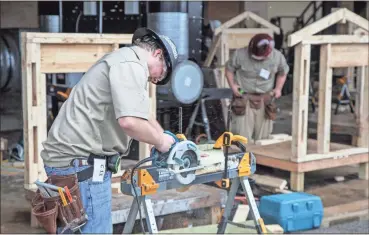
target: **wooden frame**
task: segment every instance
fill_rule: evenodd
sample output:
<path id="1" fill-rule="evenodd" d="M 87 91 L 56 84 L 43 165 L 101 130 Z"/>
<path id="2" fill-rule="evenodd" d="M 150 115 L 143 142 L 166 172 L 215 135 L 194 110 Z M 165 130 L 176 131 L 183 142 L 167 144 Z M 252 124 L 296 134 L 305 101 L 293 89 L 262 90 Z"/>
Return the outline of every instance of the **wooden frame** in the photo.
<path id="1" fill-rule="evenodd" d="M 367 101 L 369 97 L 368 71 L 369 61 L 369 37 L 364 33 L 353 35 L 313 35 L 336 23 L 349 21 L 353 23 L 367 31 L 369 30 L 369 21 L 344 8 L 342 8 L 300 30 L 289 36 L 288 41 L 290 47 L 295 46 L 294 76 L 292 124 L 292 140 L 261 147 L 252 147 L 252 151 L 256 154 L 259 163 L 277 168 L 291 171 L 291 189 L 303 192 L 304 186 L 304 172 L 353 164 L 360 164 L 359 174 L 360 178 L 369 179 L 368 158 L 369 148 L 369 105 Z M 358 140 L 356 146 L 335 144 L 330 142 L 331 127 L 332 68 L 360 67 L 360 74 L 357 85 L 358 92 L 356 99 L 356 123 L 358 127 Z M 320 45 L 319 105 L 317 131 L 317 140 L 308 139 L 308 113 L 311 45 Z"/>
<path id="2" fill-rule="evenodd" d="M 217 67 L 221 69 L 221 75 L 218 80 L 216 80 L 218 88 L 227 88 L 229 87 L 225 77 L 224 67 L 226 63 L 229 59 L 230 54 L 230 50 L 246 47 L 253 36 L 259 33 L 267 33 L 273 37 L 275 33 L 280 35 L 280 29 L 276 26 L 252 12 L 246 11 L 242 13 L 222 24 L 222 25 L 215 29 L 213 42 L 206 59 L 203 65 L 205 67 L 209 67 L 216 53 L 218 53 L 219 57 L 219 62 Z M 230 28 L 239 23 L 239 22 L 250 19 L 266 28 Z M 227 106 L 229 101 L 225 100 L 221 100 L 222 104 L 223 116 L 225 124 L 227 119 Z"/>
<path id="3" fill-rule="evenodd" d="M 41 180 L 46 180 L 43 162 L 40 153 L 42 149 L 42 142 L 46 140 L 47 134 L 47 116 L 46 93 L 46 82 L 45 73 L 67 73 L 86 72 L 92 64 L 105 54 L 118 49 L 120 45 L 131 45 L 132 34 L 98 34 L 64 33 L 42 33 L 26 32 L 21 35 L 22 76 L 23 92 L 22 90 L 23 102 L 23 113 L 25 168 L 25 180 L 24 185 L 26 189 L 36 189 L 34 183 L 37 179 Z M 149 93 L 151 101 L 152 111 L 156 110 L 156 105 L 155 86 L 150 84 Z M 147 156 L 149 152 L 149 145 L 140 143 L 139 151 L 141 159 Z M 120 176 L 123 172 L 118 172 L 115 176 Z M 156 116 L 156 111 L 151 114 Z"/>

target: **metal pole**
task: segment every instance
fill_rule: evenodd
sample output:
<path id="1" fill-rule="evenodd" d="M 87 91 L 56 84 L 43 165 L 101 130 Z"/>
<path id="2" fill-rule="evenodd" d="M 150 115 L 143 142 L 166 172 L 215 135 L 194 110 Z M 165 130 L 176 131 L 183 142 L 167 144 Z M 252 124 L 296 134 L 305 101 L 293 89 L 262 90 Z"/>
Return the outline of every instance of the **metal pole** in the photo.
<path id="1" fill-rule="evenodd" d="M 102 16 L 103 12 L 103 4 L 102 0 L 100 0 L 99 3 L 99 32 L 101 35 L 103 28 L 103 21 L 102 17 L 104 16 Z"/>
<path id="2" fill-rule="evenodd" d="M 63 32 L 63 6 L 62 1 L 59 1 L 59 32 Z"/>

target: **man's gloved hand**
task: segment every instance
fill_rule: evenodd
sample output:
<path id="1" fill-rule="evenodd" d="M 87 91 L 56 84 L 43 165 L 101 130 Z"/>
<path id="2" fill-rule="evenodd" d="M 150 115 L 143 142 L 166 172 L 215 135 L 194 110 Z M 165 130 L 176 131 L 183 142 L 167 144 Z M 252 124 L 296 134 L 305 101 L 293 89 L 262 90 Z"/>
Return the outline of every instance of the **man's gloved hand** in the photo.
<path id="1" fill-rule="evenodd" d="M 173 144 L 175 143 L 175 141 L 173 137 L 165 133 L 162 133 L 160 143 L 158 146 L 154 146 L 159 152 L 164 153 L 168 152 Z"/>

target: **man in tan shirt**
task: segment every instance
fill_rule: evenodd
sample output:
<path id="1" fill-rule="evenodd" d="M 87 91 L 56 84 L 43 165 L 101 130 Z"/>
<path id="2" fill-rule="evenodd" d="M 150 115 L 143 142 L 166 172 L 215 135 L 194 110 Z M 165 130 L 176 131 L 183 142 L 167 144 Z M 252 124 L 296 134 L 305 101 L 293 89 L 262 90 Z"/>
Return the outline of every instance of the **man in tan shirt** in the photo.
<path id="1" fill-rule="evenodd" d="M 243 96 L 245 100 L 246 107 L 244 115 L 232 115 L 231 131 L 246 137 L 250 140 L 254 140 L 267 139 L 272 132 L 273 126 L 273 121 L 265 117 L 265 107 L 271 100 L 269 93 L 273 93 L 276 99 L 280 98 L 282 89 L 289 71 L 289 67 L 282 53 L 275 49 L 273 40 L 268 34 L 257 34 L 251 39 L 248 47 L 237 49 L 230 60 L 226 64 L 226 75 L 228 83 L 235 97 L 242 97 L 241 90 L 244 92 Z"/>
<path id="2" fill-rule="evenodd" d="M 178 54 L 175 46 L 169 38 L 163 35 L 158 35 L 154 32 L 145 28 L 139 28 L 133 35 L 132 46 L 124 47 L 106 55 L 94 64 L 84 75 L 80 81 L 73 89 L 69 97 L 61 108 L 48 134 L 47 140 L 43 144 L 42 157 L 47 175 L 64 175 L 77 174 L 83 206 L 88 216 L 88 223 L 82 227 L 82 233 L 112 233 L 111 204 L 111 178 L 112 172 L 106 169 L 105 174 L 99 178 L 93 174 L 93 169 L 97 164 L 96 156 L 106 159 L 115 155 L 125 156 L 129 153 L 129 149 L 132 139 L 150 144 L 161 152 L 167 152 L 174 142 L 173 138 L 165 133 L 156 120 L 149 116 L 149 100 L 147 88 L 148 82 L 160 85 L 167 83 L 173 69 L 177 62 Z"/>

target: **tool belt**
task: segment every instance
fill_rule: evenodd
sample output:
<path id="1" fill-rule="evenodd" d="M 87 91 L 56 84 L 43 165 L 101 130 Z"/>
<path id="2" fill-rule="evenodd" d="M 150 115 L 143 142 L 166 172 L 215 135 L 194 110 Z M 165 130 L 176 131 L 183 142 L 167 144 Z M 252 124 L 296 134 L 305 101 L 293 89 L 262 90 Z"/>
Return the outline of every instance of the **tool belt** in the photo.
<path id="1" fill-rule="evenodd" d="M 58 226 L 63 228 L 62 233 L 68 229 L 72 230 L 74 232 L 76 231 L 87 222 L 87 215 L 84 210 L 80 194 L 79 185 L 78 183 L 89 179 L 93 176 L 94 166 L 94 159 L 97 158 L 106 160 L 106 170 L 109 170 L 115 173 L 119 170 L 120 155 L 106 156 L 100 156 L 92 154 L 86 159 L 75 159 L 71 161 L 69 166 L 81 167 L 89 165 L 90 167 L 76 173 L 64 176 L 52 175 L 49 176 L 45 183 L 62 188 L 67 188 L 71 197 L 65 197 L 64 203 L 61 195 L 57 191 L 50 189 L 47 190 L 54 195 L 46 195 L 38 189 L 35 196 L 32 200 L 32 213 L 38 220 L 47 232 L 55 234 Z"/>
<path id="2" fill-rule="evenodd" d="M 63 176 L 50 175 L 45 182 L 62 188 L 66 186 L 69 190 L 71 198 L 67 194 L 65 200 L 55 191 L 49 189 L 48 191 L 54 193 L 49 197 L 43 195 L 38 188 L 35 196 L 32 200 L 32 213 L 47 232 L 54 234 L 57 232 L 57 227 L 62 227 L 63 229 L 62 233 L 70 229 L 74 232 L 76 231 L 87 222 L 87 215 L 85 212 L 81 199 L 77 176 L 75 173 L 71 175 Z"/>
<path id="3" fill-rule="evenodd" d="M 247 101 L 249 102 L 250 108 L 258 110 L 259 109 L 264 105 L 265 111 L 265 118 L 272 120 L 275 120 L 277 112 L 277 108 L 274 102 L 272 102 L 272 96 L 268 93 L 248 93 L 246 94 L 245 94 L 241 97 L 233 97 L 231 105 L 232 105 L 232 109 L 233 113 L 237 116 L 240 116 L 245 115 L 246 105 L 247 105 Z"/>

